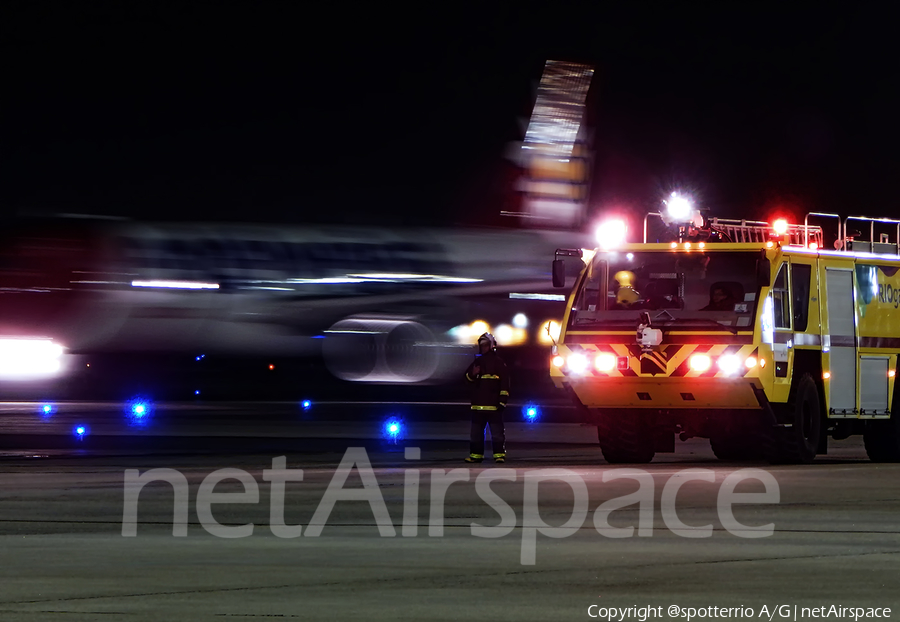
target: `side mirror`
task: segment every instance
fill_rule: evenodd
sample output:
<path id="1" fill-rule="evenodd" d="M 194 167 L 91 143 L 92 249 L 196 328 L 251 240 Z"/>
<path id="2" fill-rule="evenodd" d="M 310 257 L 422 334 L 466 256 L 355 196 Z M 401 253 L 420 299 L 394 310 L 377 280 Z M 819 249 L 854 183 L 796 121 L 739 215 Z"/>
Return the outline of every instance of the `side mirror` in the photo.
<path id="1" fill-rule="evenodd" d="M 554 259 L 552 262 L 552 278 L 553 286 L 557 288 L 565 287 L 566 281 L 565 262 L 561 259 Z"/>
<path id="2" fill-rule="evenodd" d="M 771 265 L 769 259 L 762 258 L 757 260 L 756 265 L 756 274 L 757 286 L 758 288 L 771 286 Z"/>

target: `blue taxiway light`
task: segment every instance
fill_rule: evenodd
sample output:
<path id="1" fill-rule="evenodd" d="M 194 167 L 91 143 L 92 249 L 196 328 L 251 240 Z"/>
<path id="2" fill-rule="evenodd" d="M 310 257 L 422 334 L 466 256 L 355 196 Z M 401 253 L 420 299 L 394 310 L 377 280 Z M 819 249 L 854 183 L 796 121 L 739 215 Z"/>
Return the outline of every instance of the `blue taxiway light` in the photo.
<path id="1" fill-rule="evenodd" d="M 40 406 L 39 411 L 41 415 L 48 416 L 54 414 L 57 410 L 56 405 L 51 403 L 45 403 Z"/>
<path id="2" fill-rule="evenodd" d="M 200 391 L 199 390 L 195 390 L 194 394 L 197 395 L 201 394 L 200 393 Z"/>
<path id="3" fill-rule="evenodd" d="M 73 434 L 81 441 L 88 431 L 86 425 L 77 425 L 73 430 Z"/>
<path id="4" fill-rule="evenodd" d="M 153 411 L 153 405 L 152 401 L 144 397 L 135 397 L 128 401 L 125 408 L 126 416 L 132 424 L 144 425 L 149 419 Z"/>
<path id="5" fill-rule="evenodd" d="M 311 400 L 306 399 L 301 402 L 301 408 L 304 410 L 308 410 L 311 408 L 312 404 Z"/>
<path id="6" fill-rule="evenodd" d="M 539 406 L 535 404 L 526 404 L 522 410 L 523 415 L 526 421 L 530 423 L 537 421 L 540 417 L 541 413 L 541 410 Z"/>
<path id="7" fill-rule="evenodd" d="M 383 437 L 387 440 L 395 442 L 403 437 L 404 429 L 404 425 L 402 419 L 396 417 L 392 417 L 384 422 L 382 430 Z"/>

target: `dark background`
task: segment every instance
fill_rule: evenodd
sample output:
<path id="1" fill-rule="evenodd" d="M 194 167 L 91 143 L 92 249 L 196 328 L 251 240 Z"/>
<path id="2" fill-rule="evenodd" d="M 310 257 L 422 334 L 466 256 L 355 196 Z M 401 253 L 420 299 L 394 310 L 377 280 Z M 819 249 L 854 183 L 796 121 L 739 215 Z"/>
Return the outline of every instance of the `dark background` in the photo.
<path id="1" fill-rule="evenodd" d="M 515 207 L 515 168 L 503 155 L 510 141 L 521 140 L 544 63 L 549 58 L 592 63 L 597 68 L 587 107 L 595 154 L 591 210 L 652 211 L 664 191 L 686 187 L 718 215 L 767 219 L 773 211 L 803 214 L 810 210 L 898 217 L 898 56 L 892 14 L 856 5 L 802 10 L 756 4 L 718 8 L 698 4 L 592 3 L 590 11 L 580 5 L 509 3 L 416 6 L 371 4 L 191 2 L 9 2 L 0 5 L 0 40 L 3 46 L 0 122 L 0 208 L 4 215 L 40 212 L 77 212 L 153 219 L 410 224 L 498 224 L 497 212 Z"/>

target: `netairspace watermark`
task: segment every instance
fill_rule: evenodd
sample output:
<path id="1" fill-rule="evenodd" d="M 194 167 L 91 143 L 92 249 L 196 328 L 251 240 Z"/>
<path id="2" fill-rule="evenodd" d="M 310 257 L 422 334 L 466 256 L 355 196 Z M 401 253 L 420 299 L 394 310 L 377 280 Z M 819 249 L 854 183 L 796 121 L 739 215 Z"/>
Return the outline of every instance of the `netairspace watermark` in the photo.
<path id="1" fill-rule="evenodd" d="M 671 605 L 665 609 L 669 619 L 689 620 L 702 619 L 739 618 L 756 620 L 761 619 L 771 622 L 778 620 L 790 620 L 794 622 L 807 619 L 844 619 L 857 621 L 861 619 L 891 618 L 891 608 L 875 607 L 846 607 L 838 605 L 824 605 L 817 607 L 799 607 L 795 605 L 763 605 L 758 611 L 751 607 L 720 607 L 716 606 L 702 607 L 684 607 L 677 605 Z M 588 607 L 588 617 L 609 621 L 622 622 L 627 618 L 645 622 L 650 619 L 663 619 L 663 606 L 602 607 L 595 604 Z"/>
<path id="2" fill-rule="evenodd" d="M 527 470 L 522 473 L 523 491 L 521 522 L 513 508 L 491 489 L 491 483 L 497 481 L 518 482 L 520 474 L 512 468 L 488 468 L 478 473 L 474 480 L 476 493 L 500 518 L 499 524 L 492 526 L 470 523 L 471 535 L 481 538 L 502 538 L 519 528 L 521 533 L 520 564 L 535 565 L 538 534 L 551 538 L 566 538 L 582 529 L 589 513 L 588 490 L 584 479 L 576 472 L 561 468 Z M 270 530 L 278 538 L 319 537 L 338 501 L 368 501 L 381 537 L 396 537 L 396 531 L 365 449 L 357 446 L 346 451 L 308 525 L 287 525 L 284 518 L 286 482 L 303 482 L 303 469 L 287 469 L 285 456 L 272 458 L 272 468 L 263 470 L 262 479 L 270 484 Z M 653 535 L 655 484 L 651 473 L 633 467 L 603 470 L 602 481 L 633 480 L 638 483 L 637 491 L 605 501 L 593 510 L 592 525 L 600 535 L 612 538 L 648 537 Z M 251 474 L 241 469 L 223 468 L 208 474 L 200 484 L 195 503 L 198 521 L 209 534 L 223 538 L 241 538 L 253 535 L 254 524 L 224 525 L 215 520 L 212 510 L 214 504 L 259 504 L 260 486 Z M 717 497 L 718 517 L 723 529 L 740 538 L 763 538 L 774 534 L 774 523 L 756 526 L 740 524 L 734 517 L 734 504 L 774 504 L 780 501 L 780 490 L 774 477 L 763 469 L 745 468 L 727 475 L 719 486 Z M 141 472 L 137 469 L 125 470 L 122 536 L 137 536 L 139 495 L 144 486 L 153 481 L 167 481 L 174 488 L 173 536 L 186 537 L 188 532 L 189 486 L 186 476 L 175 469 L 159 468 Z M 707 538 L 713 535 L 713 525 L 690 526 L 682 522 L 676 510 L 676 498 L 681 487 L 691 481 L 716 483 L 715 471 L 690 467 L 667 479 L 661 494 L 660 509 L 665 526 L 674 534 L 687 538 Z M 432 469 L 430 473 L 430 497 L 428 537 L 442 537 L 444 533 L 444 500 L 450 484 L 472 481 L 473 471 L 467 467 L 452 470 Z M 571 515 L 562 525 L 554 526 L 543 521 L 539 509 L 539 485 L 551 481 L 564 482 L 574 494 Z M 405 469 L 401 532 L 402 537 L 417 537 L 419 530 L 420 469 Z M 612 512 L 636 504 L 638 508 L 637 527 L 614 527 L 608 522 Z M 243 492 L 215 492 L 215 486 L 226 480 L 236 480 L 243 485 Z M 747 479 L 762 482 L 764 492 L 736 492 L 736 487 Z M 353 469 L 359 474 L 363 488 L 344 488 Z M 405 448 L 406 460 L 420 460 L 420 448 Z"/>

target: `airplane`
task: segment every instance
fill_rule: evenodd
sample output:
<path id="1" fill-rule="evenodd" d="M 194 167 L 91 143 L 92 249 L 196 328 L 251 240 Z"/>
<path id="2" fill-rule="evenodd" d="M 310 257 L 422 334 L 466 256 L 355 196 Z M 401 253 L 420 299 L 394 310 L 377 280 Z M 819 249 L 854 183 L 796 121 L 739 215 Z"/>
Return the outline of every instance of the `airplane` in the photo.
<path id="1" fill-rule="evenodd" d="M 345 381 L 393 385 L 443 382 L 461 376 L 479 334 L 492 331 L 501 347 L 526 350 L 525 363 L 546 372 L 548 352 L 563 313 L 563 296 L 553 288 L 548 268 L 557 248 L 594 248 L 594 239 L 575 230 L 584 219 L 590 174 L 588 135 L 580 121 L 594 68 L 578 63 L 549 60 L 545 65 L 525 139 L 510 155 L 523 172 L 522 211 L 503 214 L 522 218 L 523 227 L 486 229 L 361 227 L 204 223 L 159 223 L 73 216 L 15 221 L 0 229 L 0 388 L 16 392 L 24 383 L 50 378 L 75 377 L 100 356 L 119 356 L 111 366 L 120 368 L 126 359 L 156 353 L 198 357 L 300 357 L 322 361 L 333 376 Z M 574 282 L 578 262 L 566 262 Z"/>
<path id="2" fill-rule="evenodd" d="M 536 348 L 542 368 L 562 311 L 562 296 L 553 289 L 548 269 L 556 248 L 592 245 L 585 234 L 568 231 L 502 229 L 388 228 L 205 223 L 161 223 L 65 217 L 14 223 L 0 232 L 0 377 L 6 385 L 69 374 L 84 360 L 106 354 L 141 353 L 176 353 L 188 355 L 319 357 L 335 377 L 351 382 L 395 384 L 439 383 L 457 377 L 466 366 L 478 335 L 491 330 L 503 347 Z"/>

